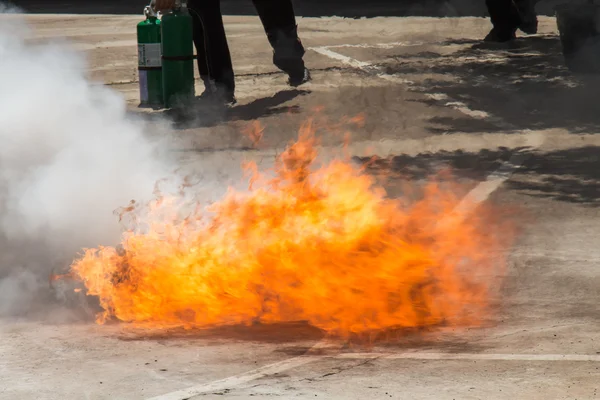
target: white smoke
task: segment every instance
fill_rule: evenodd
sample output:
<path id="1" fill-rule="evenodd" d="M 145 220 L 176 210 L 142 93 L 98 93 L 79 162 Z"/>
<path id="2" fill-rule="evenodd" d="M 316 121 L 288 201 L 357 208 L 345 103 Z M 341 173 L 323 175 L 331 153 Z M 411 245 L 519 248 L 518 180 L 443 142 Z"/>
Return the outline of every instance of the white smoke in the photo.
<path id="1" fill-rule="evenodd" d="M 0 4 L 0 156 L 0 316 L 29 313 L 38 308 L 40 295 L 48 291 L 48 277 L 54 268 L 66 267 L 83 247 L 115 244 L 119 240 L 121 231 L 113 211 L 132 200 L 143 201 L 151 198 L 155 182 L 171 170 L 159 150 L 164 147 L 145 138 L 144 131 L 149 126 L 127 115 L 125 99 L 107 87 L 89 82 L 85 76 L 85 60 L 82 55 L 70 49 L 68 43 L 30 44 L 26 38 L 30 32 L 21 15 L 17 15 L 9 8 Z"/>

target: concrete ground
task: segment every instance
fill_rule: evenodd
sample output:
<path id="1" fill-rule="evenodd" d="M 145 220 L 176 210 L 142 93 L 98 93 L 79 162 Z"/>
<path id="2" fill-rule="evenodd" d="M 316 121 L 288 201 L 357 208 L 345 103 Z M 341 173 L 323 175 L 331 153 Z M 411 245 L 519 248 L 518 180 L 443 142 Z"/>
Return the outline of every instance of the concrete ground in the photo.
<path id="1" fill-rule="evenodd" d="M 597 105 L 597 78 L 572 76 L 564 67 L 554 18 L 542 18 L 539 35 L 522 38 L 512 47 L 484 47 L 479 42 L 490 26 L 484 18 L 378 18 L 354 21 L 339 18 L 301 19 L 299 23 L 314 81 L 296 90 L 286 86 L 285 77 L 270 64 L 270 49 L 256 17 L 227 17 L 226 22 L 237 78 L 239 103 L 225 115 L 205 115 L 198 109 L 198 119 L 177 124 L 175 150 L 183 150 L 181 164 L 192 169 L 198 162 L 226 157 L 235 163 L 248 156 L 260 159 L 293 139 L 301 122 L 316 115 L 324 145 L 337 146 L 342 140 L 329 129 L 346 116 L 365 115 L 365 127 L 347 126 L 352 138 L 351 152 L 357 156 L 391 156 L 380 168 L 392 168 L 416 180 L 444 165 L 451 165 L 481 200 L 522 205 L 529 217 L 522 238 L 510 251 L 510 270 L 503 296 L 503 306 L 490 327 L 464 332 L 444 332 L 437 336 L 407 334 L 399 343 L 360 348 L 322 340 L 322 333 L 302 324 L 271 327 L 232 328 L 140 338 L 117 326 L 4 321 L 0 326 L 0 399 L 181 399 L 220 398 L 435 399 L 597 399 L 600 385 L 600 229 L 598 225 L 600 198 L 600 118 Z M 131 113 L 144 113 L 149 119 L 167 113 L 138 110 L 135 34 L 136 16 L 33 15 L 28 18 L 36 28 L 33 40 L 66 37 L 89 56 L 89 77 L 118 90 L 127 99 Z M 256 119 L 266 128 L 260 150 L 243 150 L 253 144 L 240 132 Z"/>

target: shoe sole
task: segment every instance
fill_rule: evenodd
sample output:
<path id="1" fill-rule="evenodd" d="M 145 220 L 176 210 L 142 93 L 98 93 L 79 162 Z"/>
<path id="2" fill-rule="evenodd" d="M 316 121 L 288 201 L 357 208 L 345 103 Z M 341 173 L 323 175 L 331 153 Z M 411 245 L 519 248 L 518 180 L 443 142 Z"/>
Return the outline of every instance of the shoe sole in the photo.
<path id="1" fill-rule="evenodd" d="M 312 80 L 312 78 L 310 73 L 307 69 L 306 72 L 302 79 L 303 80 L 298 81 L 298 82 L 288 79 L 288 85 L 293 87 L 297 87 L 302 85 Z"/>

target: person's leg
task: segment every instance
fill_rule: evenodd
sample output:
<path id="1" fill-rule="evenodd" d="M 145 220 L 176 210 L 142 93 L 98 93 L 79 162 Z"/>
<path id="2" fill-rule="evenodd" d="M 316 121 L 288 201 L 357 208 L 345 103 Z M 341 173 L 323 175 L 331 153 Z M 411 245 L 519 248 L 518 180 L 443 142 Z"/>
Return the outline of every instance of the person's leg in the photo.
<path id="1" fill-rule="evenodd" d="M 207 66 L 208 77 L 213 81 L 219 94 L 224 97 L 227 102 L 234 101 L 235 83 L 232 62 L 221 13 L 219 0 L 188 0 L 188 7 L 192 15 L 196 14 L 197 21 L 201 22 L 202 30 L 202 35 L 197 34 L 196 43 L 200 74 L 203 74 L 201 58 L 204 58 Z M 199 46 L 200 42 L 204 44 Z"/>
<path id="2" fill-rule="evenodd" d="M 533 34 L 537 33 L 538 24 L 537 15 L 535 10 L 536 0 L 514 0 L 515 6 L 518 11 L 519 17 L 519 29 L 528 34 Z"/>
<path id="3" fill-rule="evenodd" d="M 289 75 L 289 83 L 293 86 L 297 86 L 304 83 L 310 79 L 310 75 L 304 64 L 303 58 L 305 50 L 298 35 L 296 20 L 293 5 L 291 0 L 253 0 L 253 2 L 261 21 L 268 39 L 274 51 L 273 58 L 274 65 Z"/>
<path id="4" fill-rule="evenodd" d="M 197 11 L 189 10 L 192 17 L 193 25 L 193 39 L 196 49 L 198 70 L 200 77 L 204 83 L 205 91 L 202 95 L 203 96 L 212 92 L 212 86 L 211 82 L 213 79 L 210 74 L 205 43 L 205 36 L 202 22 Z M 194 1 L 192 0 L 189 2 L 194 3 Z"/>
<path id="5" fill-rule="evenodd" d="M 514 39 L 516 31 L 520 22 L 517 11 L 512 0 L 486 0 L 486 4 L 490 17 L 493 28 L 484 40 L 494 42 L 506 42 Z"/>

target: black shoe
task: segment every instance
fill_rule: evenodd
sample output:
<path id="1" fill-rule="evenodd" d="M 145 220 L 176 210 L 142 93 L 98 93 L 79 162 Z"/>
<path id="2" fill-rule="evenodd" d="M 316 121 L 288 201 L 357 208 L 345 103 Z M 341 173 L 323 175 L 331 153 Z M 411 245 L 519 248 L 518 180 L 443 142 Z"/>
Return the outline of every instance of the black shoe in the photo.
<path id="1" fill-rule="evenodd" d="M 236 104 L 237 100 L 235 96 L 233 91 L 225 90 L 217 90 L 216 97 L 218 100 L 218 102 L 223 104 L 227 106 L 232 106 Z"/>
<path id="2" fill-rule="evenodd" d="M 219 106 L 221 105 L 226 106 L 231 106 L 237 103 L 237 101 L 233 92 L 229 90 L 220 89 L 211 90 L 207 89 L 199 96 L 197 98 L 198 101 L 203 104 L 207 104 Z"/>
<path id="3" fill-rule="evenodd" d="M 312 79 L 311 76 L 310 72 L 307 68 L 303 68 L 303 70 L 298 72 L 299 73 L 291 73 L 287 76 L 289 76 L 288 80 L 288 84 L 293 87 L 297 87 L 303 84 L 308 82 Z"/>
<path id="4" fill-rule="evenodd" d="M 512 41 L 516 39 L 516 29 L 512 30 L 500 30 L 494 27 L 483 40 L 485 42 L 500 43 L 504 43 Z"/>

